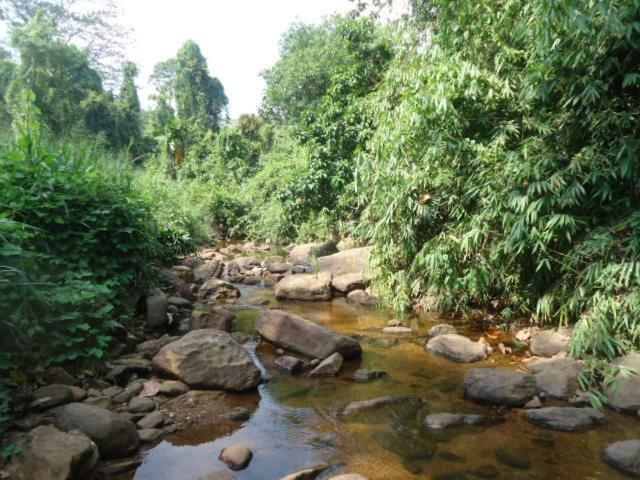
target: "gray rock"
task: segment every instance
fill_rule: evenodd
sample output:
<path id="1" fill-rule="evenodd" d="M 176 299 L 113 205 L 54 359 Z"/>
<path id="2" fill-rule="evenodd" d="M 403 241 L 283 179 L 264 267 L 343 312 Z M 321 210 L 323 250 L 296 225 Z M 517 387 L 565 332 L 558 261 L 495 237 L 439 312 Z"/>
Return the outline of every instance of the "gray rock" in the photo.
<path id="1" fill-rule="evenodd" d="M 191 324 L 191 328 L 196 329 L 211 329 L 220 330 L 228 332 L 232 331 L 233 323 L 236 317 L 235 315 L 222 307 L 216 306 L 214 307 L 210 307 L 206 310 L 196 310 L 192 312 Z"/>
<path id="2" fill-rule="evenodd" d="M 128 406 L 128 411 L 132 413 L 148 413 L 155 410 L 156 406 L 154 401 L 147 397 L 136 396 L 131 399 Z"/>
<path id="3" fill-rule="evenodd" d="M 557 358 L 541 361 L 536 363 L 531 366 L 536 382 L 541 394 L 545 395 L 546 397 L 566 400 L 573 396 L 579 388 L 578 376 L 584 368 L 584 363 L 570 358 Z"/>
<path id="4" fill-rule="evenodd" d="M 51 426 L 39 426 L 30 432 L 28 436 L 29 440 L 24 452 L 22 472 L 27 480 L 77 480 L 88 478 L 99 460 L 98 450 L 94 442 L 80 432 L 64 433 Z"/>
<path id="5" fill-rule="evenodd" d="M 163 347 L 153 359 L 152 364 L 157 371 L 179 379 L 191 387 L 209 389 L 222 389 L 232 391 L 242 391 L 254 389 L 260 382 L 261 378 L 260 372 L 247 351 L 233 339 L 229 333 L 211 329 L 204 329 L 191 331 L 179 340 Z"/>
<path id="6" fill-rule="evenodd" d="M 76 381 L 64 368 L 60 367 L 52 367 L 47 370 L 43 376 L 45 383 L 50 384 L 57 384 L 71 386 L 75 385 Z M 125 335 L 126 337 L 126 330 Z"/>
<path id="7" fill-rule="evenodd" d="M 296 352 L 311 358 L 324 359 L 336 352 L 341 354 L 344 359 L 360 357 L 363 351 L 357 340 L 328 329 L 303 318 L 278 310 L 269 310 L 262 313 L 255 322 L 256 329 L 263 338 L 279 347 Z"/>
<path id="8" fill-rule="evenodd" d="M 363 276 L 363 280 L 367 278 L 366 269 L 368 261 L 372 248 L 370 247 L 360 247 L 341 251 L 336 253 L 318 258 L 318 267 L 321 272 L 330 272 L 335 278 L 347 274 L 359 274 Z"/>
<path id="9" fill-rule="evenodd" d="M 268 272 L 272 273 L 281 274 L 286 273 L 292 271 L 293 267 L 290 263 L 285 262 L 284 258 L 280 256 L 272 256 L 265 259 L 262 263 L 263 268 L 265 268 Z"/>
<path id="10" fill-rule="evenodd" d="M 188 266 L 182 265 L 171 266 L 171 272 L 177 277 L 181 280 L 186 283 L 192 283 L 195 281 L 194 270 Z"/>
<path id="11" fill-rule="evenodd" d="M 191 309 L 192 307 L 192 302 L 185 298 L 184 298 L 177 296 L 173 296 L 168 298 L 168 300 L 169 304 L 175 306 L 179 308 L 184 308 Z"/>
<path id="12" fill-rule="evenodd" d="M 218 458 L 230 468 L 236 470 L 240 470 L 246 468 L 249 464 L 253 456 L 252 452 L 245 444 L 236 444 L 222 450 Z"/>
<path id="13" fill-rule="evenodd" d="M 309 243 L 293 247 L 289 253 L 288 260 L 294 264 L 308 264 L 312 256 L 317 258 L 337 252 L 334 242 L 327 242 L 325 243 Z"/>
<path id="14" fill-rule="evenodd" d="M 535 332 L 532 332 L 530 342 L 530 351 L 535 355 L 543 357 L 551 357 L 559 353 L 567 351 L 569 343 L 571 339 L 571 331 L 567 329 L 561 328 L 556 330 L 543 330 Z"/>
<path id="15" fill-rule="evenodd" d="M 161 411 L 157 410 L 148 414 L 137 422 L 137 425 L 142 429 L 150 429 L 157 428 L 163 425 L 165 420 L 164 414 Z"/>
<path id="16" fill-rule="evenodd" d="M 154 428 L 150 428 L 148 429 L 144 429 L 138 430 L 139 436 L 142 443 L 149 443 L 154 444 L 159 442 L 165 437 L 165 433 L 162 429 Z"/>
<path id="17" fill-rule="evenodd" d="M 412 400 L 412 397 L 400 396 L 385 396 L 369 400 L 361 401 L 356 401 L 349 403 L 343 411 L 344 416 L 354 415 L 366 411 L 381 408 L 385 406 L 399 404 Z"/>
<path id="18" fill-rule="evenodd" d="M 174 341 L 180 337 L 169 336 L 168 334 L 165 334 L 161 337 L 156 339 L 152 339 L 142 342 L 136 346 L 136 351 L 141 354 L 144 358 L 149 359 L 153 358 L 163 346 Z"/>
<path id="19" fill-rule="evenodd" d="M 33 401 L 31 407 L 39 410 L 43 410 L 72 402 L 74 398 L 73 392 L 68 385 L 52 384 L 36 389 L 32 394 Z"/>
<path id="20" fill-rule="evenodd" d="M 213 260 L 209 260 L 197 267 L 194 271 L 195 283 L 203 283 L 213 278 L 219 278 L 222 276 L 224 269 L 224 262 L 218 259 Z"/>
<path id="21" fill-rule="evenodd" d="M 158 393 L 171 397 L 179 396 L 189 391 L 189 387 L 182 382 L 178 381 L 173 381 L 169 380 L 162 383 L 159 388 Z"/>
<path id="22" fill-rule="evenodd" d="M 106 396 L 100 396 L 96 397 L 91 397 L 84 400 L 83 403 L 94 406 L 100 407 L 105 409 L 109 409 L 113 408 L 113 401 L 110 397 Z"/>
<path id="23" fill-rule="evenodd" d="M 430 339 L 427 343 L 426 347 L 429 352 L 459 363 L 468 363 L 486 359 L 492 351 L 491 347 L 482 339 L 477 342 L 473 342 L 465 336 L 454 334 L 443 334 Z"/>
<path id="24" fill-rule="evenodd" d="M 167 311 L 169 304 L 166 296 L 161 290 L 156 289 L 146 298 L 146 316 L 149 327 L 154 328 L 160 327 L 166 325 L 168 321 Z"/>
<path id="25" fill-rule="evenodd" d="M 141 392 L 143 388 L 143 383 L 139 380 L 131 383 L 121 392 L 113 397 L 113 401 L 116 403 L 128 403 L 130 400 Z"/>
<path id="26" fill-rule="evenodd" d="M 127 456 L 135 452 L 139 445 L 139 438 L 134 424 L 118 415 L 106 409 L 84 403 L 70 403 L 57 409 L 55 415 L 55 423 L 58 428 L 64 431 L 79 430 L 95 442 L 102 458 L 117 458 Z"/>
<path id="27" fill-rule="evenodd" d="M 234 421 L 244 421 L 248 420 L 251 416 L 251 412 L 247 409 L 242 407 L 236 407 L 230 411 L 227 415 L 227 419 Z"/>
<path id="28" fill-rule="evenodd" d="M 435 413 L 427 416 L 424 421 L 424 425 L 429 429 L 438 430 L 459 426 L 489 426 L 504 422 L 504 418 L 499 416 L 494 416 L 474 414 Z"/>
<path id="29" fill-rule="evenodd" d="M 275 287 L 275 294 L 277 299 L 314 301 L 331 299 L 332 295 L 331 288 L 332 275 L 324 272 L 316 274 L 309 274 L 289 275 L 284 277 Z"/>
<path id="30" fill-rule="evenodd" d="M 347 273 L 333 277 L 332 282 L 332 286 L 338 291 L 346 294 L 354 290 L 360 289 L 364 289 L 366 285 L 363 272 L 362 271 L 358 272 Z"/>
<path id="31" fill-rule="evenodd" d="M 547 407 L 538 409 L 523 411 L 523 418 L 534 425 L 560 431 L 568 431 L 573 432 L 584 431 L 593 426 L 596 421 L 600 421 L 604 418 L 603 414 L 592 408 L 560 407 Z"/>
<path id="32" fill-rule="evenodd" d="M 609 376 L 604 380 L 605 390 L 605 394 L 607 395 L 610 407 L 618 411 L 629 413 L 635 413 L 640 410 L 640 354 L 630 354 L 615 359 L 612 364 L 619 367 L 623 367 L 634 370 L 634 372 L 621 373 L 614 378 Z"/>
<path id="33" fill-rule="evenodd" d="M 286 355 L 282 355 L 275 360 L 274 363 L 278 368 L 289 374 L 294 375 L 299 373 L 303 371 L 305 367 L 305 362 L 299 358 L 291 356 Z"/>
<path id="34" fill-rule="evenodd" d="M 499 405 L 512 406 L 523 406 L 539 393 L 533 375 L 526 373 L 500 369 L 490 368 L 481 368 L 479 369 L 469 369 L 465 375 L 464 383 L 466 395 L 473 400 L 483 402 Z"/>
<path id="35" fill-rule="evenodd" d="M 525 410 L 526 409 L 537 409 L 542 407 L 542 403 L 539 397 L 537 396 L 531 400 L 524 405 Z"/>
<path id="36" fill-rule="evenodd" d="M 237 287 L 225 281 L 214 278 L 205 282 L 198 291 L 198 299 L 204 303 L 215 303 L 219 301 L 230 300 L 240 297 L 240 292 Z"/>
<path id="37" fill-rule="evenodd" d="M 354 374 L 354 379 L 359 382 L 366 382 L 380 378 L 384 377 L 388 374 L 386 372 L 381 370 L 365 369 L 358 369 Z"/>
<path id="38" fill-rule="evenodd" d="M 317 478 L 321 473 L 330 468 L 330 466 L 325 464 L 321 464 L 316 466 L 302 469 L 285 476 L 279 480 L 313 480 Z"/>
<path id="39" fill-rule="evenodd" d="M 448 324 L 439 324 L 430 328 L 427 334 L 428 338 L 433 338 L 441 335 L 454 334 L 458 334 L 456 327 Z"/>
<path id="40" fill-rule="evenodd" d="M 344 359 L 341 354 L 336 352 L 325 359 L 316 367 L 309 373 L 309 377 L 327 377 L 336 376 L 340 370 L 343 364 Z"/>
<path id="41" fill-rule="evenodd" d="M 613 443 L 607 446 L 603 453 L 603 457 L 604 461 L 623 472 L 635 477 L 640 475 L 640 440 L 627 440 Z"/>
<path id="42" fill-rule="evenodd" d="M 384 327 L 382 330 L 383 333 L 388 334 L 409 334 L 413 333 L 412 329 L 407 327 L 401 326 L 390 326 L 388 327 Z"/>
<path id="43" fill-rule="evenodd" d="M 348 293 L 347 298 L 347 302 L 352 303 L 364 305 L 374 306 L 378 305 L 379 301 L 378 297 L 367 292 L 366 290 L 357 289 Z"/>

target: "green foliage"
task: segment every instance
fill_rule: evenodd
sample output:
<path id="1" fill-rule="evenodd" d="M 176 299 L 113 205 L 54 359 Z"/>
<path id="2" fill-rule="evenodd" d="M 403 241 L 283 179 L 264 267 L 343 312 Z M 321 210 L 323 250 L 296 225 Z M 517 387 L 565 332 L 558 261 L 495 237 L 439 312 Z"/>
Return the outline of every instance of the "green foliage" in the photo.
<path id="1" fill-rule="evenodd" d="M 637 2 L 567 0 L 558 2 L 512 0 L 507 2 L 475 1 L 463 3 L 423 2 L 425 12 L 437 12 L 436 16 L 425 15 L 434 34 L 429 49 L 422 48 L 420 35 L 404 36 L 405 45 L 391 66 L 372 106 L 379 125 L 367 153 L 362 154 L 357 174 L 360 203 L 364 209 L 359 234 L 375 244 L 375 261 L 382 268 L 378 286 L 398 308 L 407 308 L 412 297 L 434 292 L 456 308 L 489 307 L 496 298 L 517 315 L 533 315 L 539 322 L 577 322 L 572 352 L 579 356 L 595 354 L 609 358 L 639 347 L 638 293 L 640 285 L 639 228 L 638 92 L 634 74 L 638 69 Z"/>

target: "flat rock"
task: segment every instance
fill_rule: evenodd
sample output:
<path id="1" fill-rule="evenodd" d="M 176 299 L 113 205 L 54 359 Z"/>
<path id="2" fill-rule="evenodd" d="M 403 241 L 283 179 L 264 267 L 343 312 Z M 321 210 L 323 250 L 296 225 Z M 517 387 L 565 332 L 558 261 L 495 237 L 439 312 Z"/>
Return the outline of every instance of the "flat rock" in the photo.
<path id="1" fill-rule="evenodd" d="M 289 374 L 294 375 L 300 373 L 304 370 L 305 363 L 302 359 L 295 357 L 287 355 L 282 355 L 275 360 L 274 363 L 278 368 Z"/>
<path id="2" fill-rule="evenodd" d="M 151 429 L 159 427 L 163 425 L 165 420 L 164 414 L 161 411 L 157 410 L 150 413 L 138 421 L 137 424 L 141 429 Z"/>
<path id="3" fill-rule="evenodd" d="M 312 256 L 317 258 L 331 254 L 337 251 L 335 243 L 331 242 L 320 243 L 316 242 L 314 243 L 310 243 L 294 246 L 289 253 L 288 259 L 291 263 L 298 264 L 308 264 Z"/>
<path id="4" fill-rule="evenodd" d="M 150 443 L 152 444 L 160 442 L 164 438 L 166 434 L 162 429 L 154 428 L 147 429 L 142 429 L 138 430 L 139 437 L 142 443 Z"/>
<path id="5" fill-rule="evenodd" d="M 443 323 L 444 324 L 439 324 L 431 327 L 427 333 L 428 338 L 433 338 L 441 335 L 452 334 L 458 334 L 457 328 L 451 325 Z"/>
<path id="6" fill-rule="evenodd" d="M 73 392 L 68 385 L 52 384 L 36 389 L 32 394 L 33 401 L 31 407 L 39 410 L 43 410 L 72 402 L 74 398 Z"/>
<path id="7" fill-rule="evenodd" d="M 429 429 L 436 430 L 443 430 L 451 427 L 464 426 L 488 426 L 495 425 L 504 421 L 503 417 L 491 415 L 467 414 L 443 413 L 435 413 L 427 416 L 424 421 L 424 425 Z"/>
<path id="8" fill-rule="evenodd" d="M 278 310 L 269 310 L 262 313 L 256 321 L 255 325 L 258 332 L 264 339 L 284 349 L 296 352 L 311 358 L 324 359 L 336 352 L 341 354 L 344 359 L 360 357 L 362 353 L 362 349 L 358 341 L 350 337 L 338 333 L 301 317 Z"/>
<path id="9" fill-rule="evenodd" d="M 603 457 L 604 461 L 616 468 L 634 477 L 640 476 L 640 439 L 615 442 L 606 447 L 603 453 Z"/>
<path id="10" fill-rule="evenodd" d="M 474 342 L 464 336 L 456 334 L 444 334 L 432 338 L 427 342 L 426 349 L 430 352 L 456 362 L 463 363 L 468 363 L 483 360 L 492 352 L 491 348 L 482 338 L 478 342 Z"/>
<path id="11" fill-rule="evenodd" d="M 332 298 L 331 286 L 332 274 L 324 272 L 316 274 L 302 274 L 285 276 L 275 287 L 275 294 L 277 299 L 311 301 L 328 300 Z"/>
<path id="12" fill-rule="evenodd" d="M 363 280 L 367 278 L 366 269 L 368 261 L 372 248 L 370 247 L 362 247 L 358 248 L 349 249 L 318 258 L 318 267 L 321 272 L 330 272 L 335 278 L 347 274 L 359 274 L 363 276 Z"/>
<path id="13" fill-rule="evenodd" d="M 386 334 L 410 334 L 414 331 L 410 328 L 402 326 L 389 326 L 384 328 L 383 327 L 382 332 Z"/>
<path id="14" fill-rule="evenodd" d="M 156 406 L 155 402 L 148 397 L 136 396 L 131 399 L 128 405 L 128 411 L 132 413 L 148 413 L 155 410 Z"/>
<path id="15" fill-rule="evenodd" d="M 467 396 L 472 400 L 499 405 L 520 407 L 524 405 L 539 393 L 533 375 L 526 373 L 494 368 L 469 369 L 464 378 L 464 385 Z"/>
<path id="16" fill-rule="evenodd" d="M 196 310 L 192 312 L 191 323 L 191 329 L 214 329 L 229 332 L 231 332 L 236 316 L 224 308 L 219 306 L 213 306 L 215 307 L 210 307 L 206 310 Z"/>
<path id="17" fill-rule="evenodd" d="M 232 391 L 242 391 L 254 389 L 260 382 L 261 378 L 260 371 L 247 351 L 233 339 L 229 333 L 211 329 L 203 329 L 190 332 L 177 341 L 163 347 L 153 359 L 152 364 L 157 371 L 178 379 L 193 388 L 216 389 L 222 389 Z"/>
<path id="18" fill-rule="evenodd" d="M 325 464 L 315 466 L 311 467 L 302 469 L 294 472 L 281 478 L 280 480 L 313 480 L 317 478 L 321 473 L 330 468 L 330 466 Z"/>
<path id="19" fill-rule="evenodd" d="M 78 430 L 93 440 L 98 448 L 101 458 L 118 458 L 127 456 L 135 452 L 139 445 L 139 439 L 135 425 L 115 413 L 100 407 L 83 403 L 71 403 L 58 408 L 55 413 L 55 426 L 63 431 Z"/>
<path id="20" fill-rule="evenodd" d="M 337 375 L 341 368 L 344 360 L 341 354 L 336 352 L 325 359 L 318 364 L 309 374 L 310 377 L 329 377 Z"/>
<path id="21" fill-rule="evenodd" d="M 215 278 L 206 281 L 200 288 L 198 292 L 198 299 L 204 303 L 214 303 L 221 301 L 231 300 L 240 297 L 240 292 L 237 287 L 225 281 Z"/>
<path id="22" fill-rule="evenodd" d="M 169 380 L 163 382 L 158 389 L 158 393 L 164 395 L 171 397 L 175 397 L 183 394 L 189 391 L 189 387 L 185 383 L 178 381 L 173 381 Z"/>
<path id="23" fill-rule="evenodd" d="M 538 409 L 524 411 L 522 415 L 525 420 L 535 425 L 554 430 L 574 432 L 584 431 L 593 426 L 595 422 L 603 419 L 604 417 L 602 413 L 592 408 L 560 407 L 547 407 Z"/>
<path id="24" fill-rule="evenodd" d="M 615 359 L 612 364 L 619 367 L 625 367 L 629 369 L 633 369 L 634 373 L 629 372 L 625 374 L 621 373 L 614 378 L 610 376 L 606 378 L 604 382 L 605 390 L 610 407 L 618 411 L 634 414 L 640 410 L 640 354 L 630 354 Z"/>
<path id="25" fill-rule="evenodd" d="M 172 296 L 167 299 L 170 305 L 176 306 L 176 307 L 180 308 L 184 308 L 191 309 L 192 307 L 192 302 L 185 298 L 178 296 Z"/>
<path id="26" fill-rule="evenodd" d="M 391 405 L 402 403 L 412 400 L 412 397 L 402 396 L 383 396 L 385 397 L 380 397 L 369 400 L 359 401 L 355 401 L 348 404 L 343 411 L 343 415 L 346 416 L 357 414 L 362 412 L 376 409 Z"/>
<path id="27" fill-rule="evenodd" d="M 335 276 L 333 277 L 331 283 L 334 289 L 340 292 L 345 294 L 358 289 L 364 289 L 366 285 L 363 272 L 353 272 Z"/>
<path id="28" fill-rule="evenodd" d="M 530 351 L 535 355 L 543 357 L 551 357 L 559 353 L 567 351 L 569 343 L 571 339 L 571 330 L 564 328 L 557 329 L 534 331 L 531 333 L 530 344 Z"/>
<path id="29" fill-rule="evenodd" d="M 58 430 L 51 426 L 38 426 L 28 434 L 28 442 L 23 455 L 22 472 L 27 479 L 40 480 L 76 480 L 88 478 L 99 460 L 98 450 L 95 443 L 84 434 L 76 431 L 67 433 Z"/>
<path id="30" fill-rule="evenodd" d="M 574 395 L 579 388 L 578 376 L 584 368 L 584 364 L 577 360 L 569 358 L 557 358 L 539 361 L 531 366 L 536 382 L 541 394 L 549 398 L 562 399 L 567 400 Z"/>
<path id="31" fill-rule="evenodd" d="M 245 444 L 236 444 L 222 450 L 218 459 L 234 470 L 240 470 L 246 468 L 249 464 L 253 456 L 252 452 Z"/>

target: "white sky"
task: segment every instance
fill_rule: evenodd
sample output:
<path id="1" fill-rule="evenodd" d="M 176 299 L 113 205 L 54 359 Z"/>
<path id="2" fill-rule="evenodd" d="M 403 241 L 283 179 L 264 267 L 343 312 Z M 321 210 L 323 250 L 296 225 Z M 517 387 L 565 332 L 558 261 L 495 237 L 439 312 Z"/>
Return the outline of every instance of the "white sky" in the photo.
<path id="1" fill-rule="evenodd" d="M 232 120 L 243 113 L 256 112 L 262 96 L 264 84 L 259 74 L 264 69 L 272 65 L 278 58 L 280 37 L 294 20 L 316 24 L 325 16 L 338 12 L 343 14 L 354 5 L 348 0 L 117 0 L 122 12 L 122 23 L 133 29 L 132 41 L 126 52 L 127 57 L 138 64 L 140 71 L 138 79 L 139 95 L 144 106 L 149 106 L 148 95 L 153 92 L 148 83 L 148 78 L 155 64 L 174 56 L 182 44 L 189 38 L 197 42 L 208 61 L 210 74 L 219 78 L 229 99 L 229 112 Z"/>

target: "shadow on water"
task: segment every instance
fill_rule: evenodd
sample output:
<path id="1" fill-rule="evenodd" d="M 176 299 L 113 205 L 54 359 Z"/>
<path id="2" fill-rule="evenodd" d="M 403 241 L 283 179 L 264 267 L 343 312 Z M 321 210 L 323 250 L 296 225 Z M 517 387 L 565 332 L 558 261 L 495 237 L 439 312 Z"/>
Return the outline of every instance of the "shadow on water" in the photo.
<path id="1" fill-rule="evenodd" d="M 197 433 L 201 443 L 194 445 L 184 441 L 185 432 L 170 438 L 150 450 L 132 479 L 139 480 L 193 480 L 226 467 L 216 459 L 223 448 L 235 443 L 246 443 L 255 454 L 248 468 L 234 473 L 239 480 L 276 480 L 297 469 L 321 463 L 336 464 L 331 474 L 357 472 L 373 480 L 435 479 L 446 480 L 499 478 L 504 479 L 621 479 L 625 478 L 600 460 L 603 447 L 610 442 L 637 436 L 639 420 L 608 412 L 604 423 L 591 431 L 579 434 L 553 432 L 535 427 L 523 421 L 517 411 L 507 411 L 504 422 L 490 427 L 458 427 L 442 432 L 427 431 L 422 422 L 427 413 L 448 412 L 495 414 L 494 409 L 472 403 L 464 398 L 462 379 L 469 366 L 454 363 L 428 354 L 419 340 L 432 325 L 445 321 L 447 317 L 431 316 L 412 320 L 418 335 L 394 338 L 379 333 L 392 315 L 367 307 L 350 305 L 340 299 L 332 302 L 315 303 L 293 302 L 280 305 L 286 310 L 346 334 L 359 336 L 364 352 L 362 360 L 347 362 L 337 379 L 312 380 L 305 376 L 291 377 L 279 373 L 274 367 L 275 349 L 263 342 L 251 353 L 271 380 L 259 387 L 259 405 L 253 416 L 234 431 L 226 432 L 212 431 L 205 441 L 207 431 Z M 366 400 L 387 395 L 411 396 L 414 400 L 347 417 L 341 414 L 350 401 Z M 352 377 L 357 368 L 379 369 L 388 372 L 386 377 L 363 383 L 354 381 Z M 493 366 L 517 368 L 517 359 L 494 354 L 489 360 L 477 363 L 472 367 Z M 243 297 L 270 296 L 268 291 L 253 287 L 243 287 Z M 473 337 L 477 330 L 467 328 L 464 332 Z"/>

